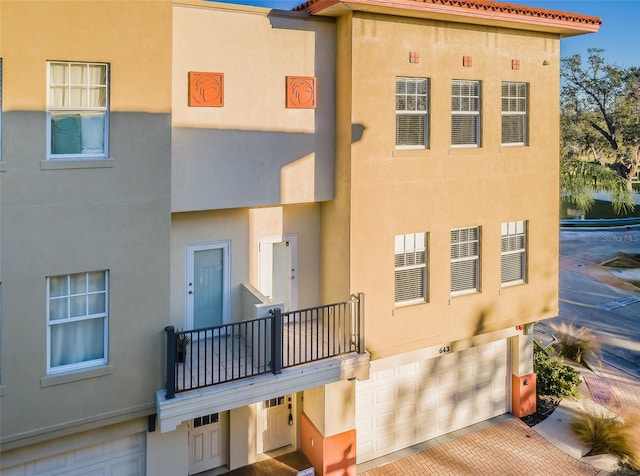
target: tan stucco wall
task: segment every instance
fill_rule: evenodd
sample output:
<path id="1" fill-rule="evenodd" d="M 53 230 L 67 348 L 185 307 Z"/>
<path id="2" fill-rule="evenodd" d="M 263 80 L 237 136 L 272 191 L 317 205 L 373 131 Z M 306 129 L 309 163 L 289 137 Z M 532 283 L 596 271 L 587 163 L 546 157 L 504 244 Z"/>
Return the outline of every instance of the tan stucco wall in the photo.
<path id="1" fill-rule="evenodd" d="M 317 387 L 304 391 L 304 412 L 323 437 L 328 437 L 348 431 L 355 427 L 355 381 L 345 380 Z"/>
<path id="2" fill-rule="evenodd" d="M 169 2 L 94 1 L 26 2 L 3 1 L 1 38 L 4 67 L 3 102 L 3 156 L 7 170 L 0 175 L 3 285 L 2 346 L 2 383 L 5 387 L 0 422 L 4 449 L 146 415 L 154 410 L 155 390 L 163 385 L 163 328 L 168 322 L 170 199 L 170 47 L 171 11 Z M 108 62 L 111 66 L 110 85 L 110 160 L 69 163 L 46 161 L 46 122 L 47 60 Z M 46 377 L 46 276 L 109 269 L 109 366 L 100 369 L 53 377 Z"/>
<path id="3" fill-rule="evenodd" d="M 37 1 L 3 0 L 1 39 L 3 57 L 7 65 L 4 81 L 4 110 L 43 111 L 46 107 L 46 60 L 112 62 L 111 88 L 114 93 L 110 99 L 110 111 L 125 111 L 169 113 L 171 84 L 166 81 L 171 68 L 171 29 L 170 16 L 171 2 L 164 0 L 149 2 L 134 2 L 123 0 L 111 0 L 84 2 L 59 0 L 55 2 Z"/>
<path id="4" fill-rule="evenodd" d="M 185 298 L 186 246 L 192 244 L 229 241 L 231 250 L 230 318 L 233 323 L 250 316 L 241 316 L 241 285 L 248 282 L 257 287 L 258 265 L 258 245 L 260 237 L 265 236 L 296 234 L 298 249 L 298 268 L 297 272 L 298 308 L 315 306 L 319 304 L 319 253 L 320 219 L 319 204 L 301 204 L 270 208 L 218 210 L 205 212 L 175 213 L 172 216 L 171 260 L 171 323 L 177 327 L 185 327 Z"/>
<path id="5" fill-rule="evenodd" d="M 323 251 L 328 250 L 323 289 L 335 287 L 330 281 L 344 269 L 345 250 L 341 246 L 333 254 L 327 240 L 351 240 L 349 290 L 366 294 L 366 346 L 374 359 L 553 316 L 557 313 L 558 247 L 558 84 L 559 40 L 535 32 L 530 37 L 514 31 L 360 14 L 356 14 L 352 24 L 352 69 L 339 69 L 337 93 L 352 86 L 352 117 L 338 115 L 338 120 L 364 125 L 362 141 L 354 142 L 349 151 L 344 140 L 337 154 L 337 169 L 348 168 L 350 183 L 338 184 L 338 200 L 329 206 L 335 210 L 350 209 L 349 229 L 343 226 L 340 236 L 323 237 Z M 430 78 L 430 145 L 427 150 L 395 151 L 395 78 L 399 76 Z M 394 306 L 394 236 L 401 233 L 429 232 L 429 303 L 399 308 Z M 450 96 L 452 79 L 480 80 L 482 89 L 482 147 L 472 149 L 450 148 Z M 456 297 L 450 297 L 449 245 L 451 228 L 481 225 L 481 293 Z M 500 89 L 502 81 L 527 82 L 530 88 L 530 141 L 527 147 L 500 147 Z M 528 220 L 528 284 L 507 289 L 500 286 L 500 223 L 515 220 Z M 351 37 L 338 26 L 338 49 Z M 409 51 L 420 52 L 420 63 L 409 64 Z M 462 67 L 462 56 L 473 56 L 473 67 Z M 521 70 L 511 70 L 511 59 L 520 59 Z M 338 130 L 344 133 L 346 124 L 338 124 Z"/>
<path id="6" fill-rule="evenodd" d="M 277 12 L 262 8 L 232 6 L 202 2 L 192 5 L 174 7 L 173 44 L 173 129 L 172 210 L 177 212 L 250 206 L 311 202 L 333 198 L 334 81 L 334 26 L 331 20 L 309 18 L 301 14 Z M 224 107 L 188 107 L 188 75 L 190 71 L 224 73 Z M 317 109 L 293 109 L 285 107 L 285 76 L 315 76 L 317 80 Z"/>

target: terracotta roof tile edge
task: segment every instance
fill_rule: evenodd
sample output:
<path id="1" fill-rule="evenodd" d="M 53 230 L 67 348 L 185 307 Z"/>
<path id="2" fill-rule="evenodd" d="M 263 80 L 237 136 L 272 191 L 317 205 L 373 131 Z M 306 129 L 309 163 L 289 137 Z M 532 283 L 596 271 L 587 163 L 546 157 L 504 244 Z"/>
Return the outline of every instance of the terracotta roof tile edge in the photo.
<path id="1" fill-rule="evenodd" d="M 347 0 L 343 3 L 370 4 L 384 4 L 390 7 L 409 8 L 415 3 L 416 7 L 420 4 L 429 4 L 439 6 L 462 8 L 473 10 L 481 10 L 487 12 L 495 12 L 520 15 L 537 19 L 543 19 L 569 22 L 599 27 L 602 22 L 601 18 L 559 11 L 485 0 Z M 309 0 L 293 8 L 294 11 L 306 11 L 310 13 L 316 13 L 341 2 L 341 0 Z"/>

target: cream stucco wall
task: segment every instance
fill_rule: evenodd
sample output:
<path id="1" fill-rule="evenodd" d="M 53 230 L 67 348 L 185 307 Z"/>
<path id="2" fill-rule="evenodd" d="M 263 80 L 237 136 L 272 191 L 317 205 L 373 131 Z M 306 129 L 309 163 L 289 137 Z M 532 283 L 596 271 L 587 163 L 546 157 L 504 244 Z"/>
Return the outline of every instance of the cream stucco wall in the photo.
<path id="1" fill-rule="evenodd" d="M 163 385 L 163 328 L 168 322 L 170 199 L 170 52 L 171 10 L 169 2 L 77 1 L 41 2 L 2 1 L 1 39 L 4 68 L 2 133 L 5 170 L 0 176 L 3 289 L 2 342 L 2 385 L 0 425 L 3 450 L 139 417 L 154 411 L 155 390 Z M 108 62 L 110 66 L 110 154 L 109 160 L 46 161 L 46 122 L 47 60 Z M 107 366 L 63 375 L 46 375 L 46 277 L 95 270 L 109 270 L 109 333 Z"/>
<path id="2" fill-rule="evenodd" d="M 177 212 L 250 206 L 313 202 L 333 198 L 334 81 L 334 26 L 331 20 L 311 18 L 303 14 L 280 12 L 262 8 L 232 6 L 203 2 L 193 3 L 174 7 L 173 78 L 173 130 L 172 209 Z M 188 75 L 190 71 L 224 73 L 224 105 L 220 107 L 188 107 Z M 315 76 L 317 80 L 317 107 L 313 109 L 285 108 L 285 76 Z"/>
<path id="3" fill-rule="evenodd" d="M 174 213 L 172 217 L 171 260 L 171 323 L 177 327 L 185 327 L 185 295 L 186 245 L 224 241 L 230 242 L 231 256 L 230 287 L 230 321 L 235 322 L 251 316 L 241 316 L 241 285 L 247 282 L 257 287 L 258 265 L 258 245 L 260 237 L 267 236 L 297 234 L 297 259 L 298 265 L 297 274 L 298 308 L 309 307 L 319 305 L 319 265 L 320 219 L 319 204 L 301 204 L 278 207 L 247 209 L 215 210 L 203 212 Z"/>
<path id="4" fill-rule="evenodd" d="M 556 315 L 558 267 L 558 152 L 559 40 L 549 35 L 449 23 L 356 13 L 351 24 L 347 18 L 338 19 L 338 50 L 352 48 L 351 55 L 339 56 L 337 96 L 352 94 L 351 118 L 346 111 L 338 115 L 340 135 L 348 130 L 346 122 L 363 126 L 363 139 L 350 146 L 338 136 L 337 169 L 345 171 L 349 178 L 337 181 L 336 201 L 323 209 L 325 218 L 348 215 L 349 227 L 333 227 L 338 236 L 323 236 L 325 267 L 323 289 L 334 289 L 333 274 L 340 275 L 349 260 L 349 291 L 366 293 L 366 345 L 373 358 L 384 357 Z M 429 303 L 404 307 L 394 306 L 394 235 L 417 232 L 429 233 Z M 395 80 L 397 76 L 430 78 L 429 148 L 421 150 L 395 150 Z M 450 147 L 450 105 L 451 81 L 455 79 L 480 80 L 482 91 L 482 144 L 480 148 L 460 149 Z M 481 293 L 450 297 L 449 231 L 454 228 L 481 225 Z M 529 83 L 529 144 L 524 147 L 500 147 L 500 97 L 502 80 Z M 516 220 L 528 220 L 528 283 L 506 289 L 500 287 L 500 224 Z M 348 252 L 343 246 L 332 252 L 327 240 L 351 242 Z M 409 63 L 409 51 L 420 53 L 420 63 Z M 462 67 L 462 56 L 472 56 L 473 67 Z M 511 59 L 521 60 L 521 70 L 511 70 Z"/>

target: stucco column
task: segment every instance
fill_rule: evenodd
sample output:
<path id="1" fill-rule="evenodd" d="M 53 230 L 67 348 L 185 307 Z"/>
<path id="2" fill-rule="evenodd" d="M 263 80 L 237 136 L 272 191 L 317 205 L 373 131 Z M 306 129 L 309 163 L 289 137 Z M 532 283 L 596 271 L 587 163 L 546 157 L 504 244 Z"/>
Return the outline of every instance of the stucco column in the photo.
<path id="1" fill-rule="evenodd" d="M 256 459 L 257 425 L 257 404 L 253 404 L 228 411 L 229 413 L 229 469 L 232 470 L 247 465 L 255 463 Z"/>
<path id="2" fill-rule="evenodd" d="M 321 476 L 355 476 L 356 472 L 355 458 L 356 454 L 355 411 L 355 381 L 346 380 L 311 389 L 304 392 L 304 409 L 300 421 L 300 443 L 302 451 L 313 465 L 317 474 Z"/>
<path id="3" fill-rule="evenodd" d="M 512 385 L 512 413 L 519 418 L 535 413 L 536 409 L 536 376 L 533 370 L 533 323 L 525 326 L 522 333 L 511 338 Z"/>
<path id="4" fill-rule="evenodd" d="M 180 425 L 173 431 L 161 433 L 158 427 L 153 431 L 147 433 L 146 462 L 146 471 L 148 475 L 157 474 L 187 474 L 189 462 L 188 433 L 188 424 L 185 422 Z"/>

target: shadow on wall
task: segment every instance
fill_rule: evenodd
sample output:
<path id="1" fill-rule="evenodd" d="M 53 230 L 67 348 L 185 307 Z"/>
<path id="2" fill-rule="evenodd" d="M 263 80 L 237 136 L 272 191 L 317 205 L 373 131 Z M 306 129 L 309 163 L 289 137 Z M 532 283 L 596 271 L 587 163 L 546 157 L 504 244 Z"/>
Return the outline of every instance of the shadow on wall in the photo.
<path id="1" fill-rule="evenodd" d="M 305 133 L 186 128 L 174 128 L 172 140 L 172 211 L 203 210 L 217 208 L 230 208 L 291 203 L 313 202 L 333 199 L 334 189 L 334 144 L 320 144 L 327 136 Z M 352 126 L 352 142 L 362 139 L 364 126 L 357 124 Z M 293 192 L 293 200 L 287 200 L 287 189 L 298 187 L 304 190 L 297 193 Z"/>

